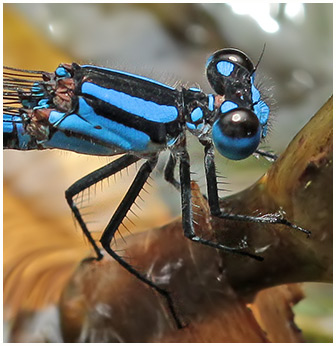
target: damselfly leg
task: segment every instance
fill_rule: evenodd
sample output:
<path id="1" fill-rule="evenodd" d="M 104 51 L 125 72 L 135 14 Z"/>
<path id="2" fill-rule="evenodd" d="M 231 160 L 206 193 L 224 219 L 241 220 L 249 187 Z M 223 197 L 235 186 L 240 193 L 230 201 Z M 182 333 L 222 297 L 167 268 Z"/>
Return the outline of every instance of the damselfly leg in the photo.
<path id="1" fill-rule="evenodd" d="M 125 155 L 120 158 L 93 172 L 87 175 L 76 182 L 72 185 L 66 190 L 65 195 L 67 201 L 71 209 L 83 232 L 92 246 L 97 255 L 97 259 L 99 260 L 103 258 L 100 248 L 98 247 L 80 213 L 80 212 L 73 199 L 76 195 L 94 185 L 100 181 L 113 175 L 134 163 L 140 159 L 133 155 Z"/>
<path id="2" fill-rule="evenodd" d="M 177 163 L 175 155 L 172 153 L 171 153 L 168 160 L 165 168 L 164 175 L 165 180 L 171 184 L 179 191 L 180 191 L 180 184 L 175 178 L 174 174 L 174 170 L 176 166 L 176 162 Z"/>
<path id="3" fill-rule="evenodd" d="M 278 155 L 277 155 L 272 152 L 267 151 L 262 149 L 257 149 L 255 152 L 255 154 L 259 155 L 263 157 L 272 162 L 276 161 L 278 159 Z"/>
<path id="4" fill-rule="evenodd" d="M 214 157 L 214 148 L 212 142 L 202 142 L 205 148 L 205 152 L 204 161 L 208 195 L 208 199 L 210 210 L 212 215 L 217 217 L 229 220 L 241 221 L 258 223 L 275 224 L 281 224 L 293 229 L 300 231 L 304 233 L 309 237 L 311 232 L 305 229 L 300 227 L 279 215 L 270 213 L 266 215 L 260 216 L 252 216 L 228 213 L 220 209 L 220 205 L 219 200 Z"/>
<path id="5" fill-rule="evenodd" d="M 157 162 L 157 156 L 146 161 L 139 170 L 132 184 L 103 232 L 100 241 L 106 252 L 130 273 L 147 285 L 152 288 L 158 293 L 165 298 L 169 309 L 177 327 L 181 329 L 183 325 L 179 318 L 170 295 L 168 291 L 158 286 L 145 275 L 138 271 L 111 248 L 111 244 L 116 232 L 141 191 L 149 176 L 155 167 Z M 81 215 L 79 210 L 74 202 L 73 198 L 81 192 L 86 189 L 104 179 L 120 171 L 141 159 L 133 155 L 125 155 L 120 158 L 88 175 L 79 180 L 70 187 L 66 192 L 66 198 L 69 205 L 83 232 L 91 244 L 97 255 L 97 260 L 101 260 L 103 256 L 99 247 L 98 247 Z"/>

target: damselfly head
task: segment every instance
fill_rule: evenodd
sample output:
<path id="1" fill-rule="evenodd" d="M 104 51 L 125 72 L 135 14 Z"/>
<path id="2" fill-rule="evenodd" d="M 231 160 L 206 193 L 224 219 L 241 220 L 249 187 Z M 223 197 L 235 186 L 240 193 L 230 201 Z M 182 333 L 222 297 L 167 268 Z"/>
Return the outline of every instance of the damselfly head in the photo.
<path id="1" fill-rule="evenodd" d="M 218 95 L 215 98 L 218 111 L 213 126 L 213 141 L 219 152 L 224 156 L 233 160 L 238 160 L 246 158 L 256 150 L 262 137 L 265 137 L 267 132 L 267 123 L 270 111 L 268 105 L 263 101 L 260 93 L 254 82 L 256 69 L 250 58 L 243 52 L 234 48 L 219 50 L 209 58 L 206 66 L 208 79 L 212 87 Z"/>
<path id="2" fill-rule="evenodd" d="M 250 78 L 254 71 L 254 66 L 250 58 L 243 52 L 237 49 L 231 48 L 227 49 L 223 49 L 216 52 L 208 59 L 206 66 L 206 70 L 208 81 L 215 92 L 220 95 L 226 95 L 227 93 L 232 92 L 232 87 L 236 86 L 237 91 L 238 90 L 237 81 L 241 83 L 243 88 L 250 83 Z"/>

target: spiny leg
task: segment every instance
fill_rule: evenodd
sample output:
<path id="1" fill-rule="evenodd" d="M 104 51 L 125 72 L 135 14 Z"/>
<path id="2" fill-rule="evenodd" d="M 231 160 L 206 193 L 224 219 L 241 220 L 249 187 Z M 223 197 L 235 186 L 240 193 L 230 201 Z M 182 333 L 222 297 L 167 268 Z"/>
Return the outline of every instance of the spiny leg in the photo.
<path id="1" fill-rule="evenodd" d="M 168 291 L 159 287 L 144 275 L 140 273 L 114 251 L 111 249 L 111 242 L 118 228 L 138 196 L 147 180 L 157 163 L 157 157 L 147 160 L 140 168 L 134 180 L 122 201 L 121 202 L 104 231 L 100 240 L 101 244 L 108 254 L 109 254 L 122 266 L 130 273 L 143 282 L 152 288 L 165 298 L 170 311 L 175 322 L 178 328 L 182 328 L 182 324 L 179 319 L 172 300 Z"/>
<path id="2" fill-rule="evenodd" d="M 205 155 L 204 160 L 206 177 L 208 194 L 208 198 L 211 214 L 220 218 L 231 220 L 240 221 L 259 223 L 274 224 L 281 224 L 305 233 L 309 237 L 311 232 L 292 223 L 283 217 L 276 214 L 269 214 L 261 216 L 253 216 L 234 214 L 229 213 L 225 212 L 220 209 L 215 167 L 214 156 L 214 148 L 211 142 L 204 142 L 202 143 L 205 147 Z"/>
<path id="3" fill-rule="evenodd" d="M 184 151 L 180 156 L 180 170 L 181 192 L 182 216 L 182 222 L 184 231 L 184 235 L 189 239 L 195 242 L 199 243 L 218 249 L 247 256 L 251 257 L 257 260 L 262 260 L 262 257 L 246 252 L 238 248 L 229 247 L 213 241 L 207 240 L 203 238 L 196 235 L 193 226 L 192 203 L 191 187 L 190 172 L 190 165 L 188 152 Z"/>
<path id="4" fill-rule="evenodd" d="M 77 195 L 82 191 L 90 187 L 100 181 L 118 172 L 139 160 L 139 158 L 133 155 L 125 155 L 120 158 L 87 175 L 76 182 L 68 188 L 65 192 L 65 196 L 68 203 L 71 209 L 83 232 L 92 246 L 95 251 L 97 255 L 97 259 L 99 260 L 103 258 L 103 256 L 100 250 L 87 227 L 87 226 L 83 219 L 81 214 L 74 201 L 73 198 Z"/>

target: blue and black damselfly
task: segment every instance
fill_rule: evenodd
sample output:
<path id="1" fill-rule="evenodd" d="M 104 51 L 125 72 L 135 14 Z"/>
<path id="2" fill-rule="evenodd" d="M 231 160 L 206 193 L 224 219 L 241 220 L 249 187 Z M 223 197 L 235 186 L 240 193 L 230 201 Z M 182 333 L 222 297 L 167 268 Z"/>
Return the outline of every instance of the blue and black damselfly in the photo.
<path id="1" fill-rule="evenodd" d="M 193 224 L 189 154 L 186 148 L 187 132 L 195 135 L 204 147 L 204 162 L 209 206 L 213 216 L 226 219 L 247 222 L 279 224 L 310 234 L 310 232 L 294 224 L 277 214 L 269 214 L 262 216 L 252 216 L 235 214 L 220 210 L 214 156 L 214 147 L 221 155 L 233 160 L 243 159 L 256 152 L 260 141 L 266 136 L 270 109 L 255 83 L 256 67 L 247 55 L 236 49 L 223 49 L 213 54 L 207 61 L 206 71 L 209 82 L 216 94 L 206 94 L 195 88 L 179 90 L 153 80 L 125 72 L 90 65 L 62 64 L 52 73 L 4 67 L 4 148 L 25 150 L 57 148 L 91 155 L 110 156 L 119 154 L 123 156 L 77 181 L 65 193 L 67 201 L 83 232 L 94 249 L 98 260 L 102 259 L 103 255 L 100 248 L 93 238 L 73 198 L 87 188 L 142 159 L 146 160 L 139 169 L 133 182 L 102 234 L 100 242 L 105 251 L 132 274 L 166 298 L 169 308 L 178 327 L 182 326 L 169 293 L 134 268 L 111 248 L 111 241 L 157 163 L 159 154 L 164 150 L 169 150 L 170 154 L 164 174 L 166 180 L 181 192 L 182 220 L 185 236 L 192 241 L 221 250 L 248 256 L 257 260 L 262 258 L 241 248 L 229 247 L 215 241 L 205 239 L 195 234 Z M 174 177 L 174 168 L 179 162 L 179 180 Z"/>

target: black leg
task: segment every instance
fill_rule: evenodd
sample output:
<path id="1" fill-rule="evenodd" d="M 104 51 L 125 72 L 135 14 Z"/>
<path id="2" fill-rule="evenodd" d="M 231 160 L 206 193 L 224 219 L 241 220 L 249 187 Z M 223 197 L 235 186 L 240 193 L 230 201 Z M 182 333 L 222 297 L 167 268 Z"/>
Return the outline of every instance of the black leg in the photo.
<path id="1" fill-rule="evenodd" d="M 267 159 L 273 162 L 277 160 L 278 159 L 278 155 L 275 154 L 264 150 L 263 149 L 259 149 L 255 151 L 255 153 L 266 158 Z"/>
<path id="2" fill-rule="evenodd" d="M 133 155 L 125 155 L 120 158 L 93 172 L 82 178 L 69 187 L 66 191 L 65 194 L 66 199 L 71 209 L 83 232 L 94 249 L 97 255 L 97 259 L 101 259 L 103 256 L 100 250 L 87 227 L 81 215 L 79 210 L 73 200 L 73 197 L 80 193 L 82 191 L 86 189 L 100 181 L 112 175 L 134 163 L 140 159 Z"/>
<path id="3" fill-rule="evenodd" d="M 182 328 L 182 324 L 177 315 L 172 299 L 169 294 L 169 292 L 161 288 L 135 269 L 114 251 L 111 249 L 111 242 L 117 230 L 120 225 L 138 196 L 149 176 L 156 165 L 157 161 L 157 157 L 153 159 L 150 159 L 143 164 L 139 170 L 131 186 L 115 212 L 103 233 L 100 241 L 103 247 L 106 251 L 109 254 L 122 266 L 130 273 L 143 282 L 152 288 L 165 298 L 170 311 L 178 328 Z"/>
<path id="4" fill-rule="evenodd" d="M 209 205 L 212 215 L 225 219 L 240 221 L 253 222 L 257 223 L 278 224 L 282 224 L 302 232 L 309 236 L 311 232 L 296 225 L 292 223 L 286 219 L 276 214 L 267 214 L 260 217 L 226 213 L 220 209 L 218 193 L 216 177 L 215 165 L 214 160 L 214 149 L 212 143 L 202 143 L 205 147 L 205 168 L 207 184 Z"/>
<path id="5" fill-rule="evenodd" d="M 173 185 L 176 189 L 180 191 L 180 183 L 176 180 L 174 175 L 174 171 L 176 164 L 176 159 L 173 153 L 171 153 L 169 157 L 169 159 L 166 165 L 164 173 L 165 180 Z"/>
<path id="6" fill-rule="evenodd" d="M 180 154 L 180 170 L 181 192 L 182 216 L 182 222 L 184 231 L 184 235 L 189 239 L 195 242 L 199 243 L 222 250 L 239 254 L 251 257 L 258 260 L 262 260 L 263 258 L 259 256 L 246 252 L 238 248 L 234 248 L 223 245 L 219 243 L 204 239 L 196 235 L 193 226 L 192 203 L 191 189 L 190 172 L 190 167 L 189 156 L 186 151 Z"/>

